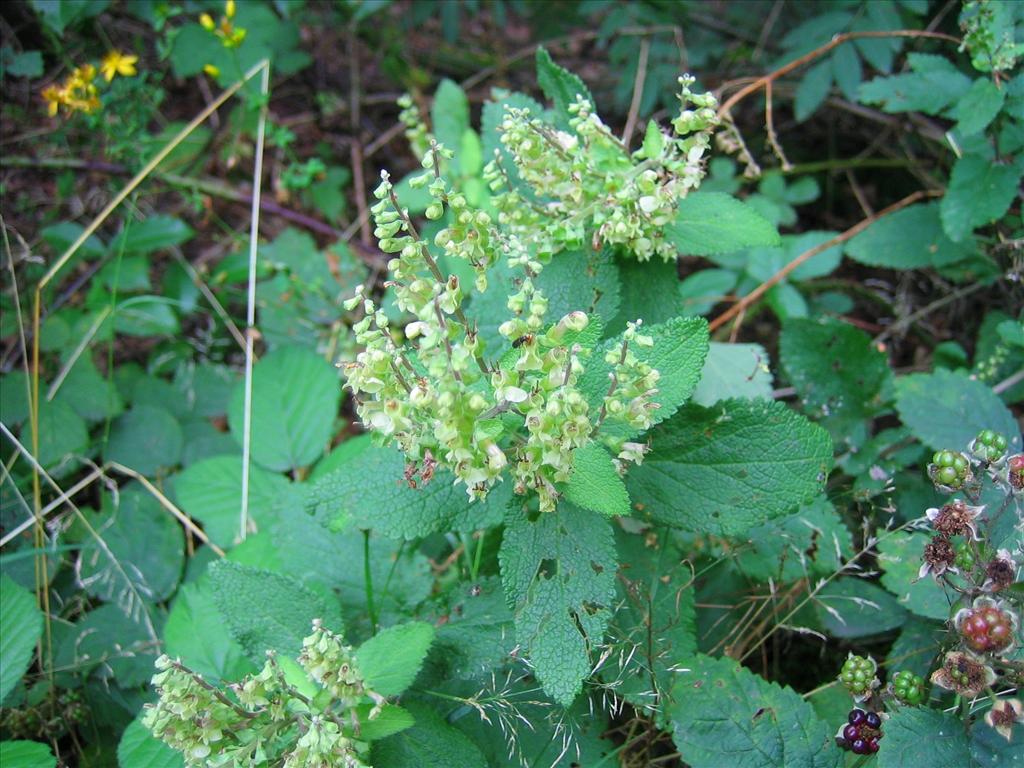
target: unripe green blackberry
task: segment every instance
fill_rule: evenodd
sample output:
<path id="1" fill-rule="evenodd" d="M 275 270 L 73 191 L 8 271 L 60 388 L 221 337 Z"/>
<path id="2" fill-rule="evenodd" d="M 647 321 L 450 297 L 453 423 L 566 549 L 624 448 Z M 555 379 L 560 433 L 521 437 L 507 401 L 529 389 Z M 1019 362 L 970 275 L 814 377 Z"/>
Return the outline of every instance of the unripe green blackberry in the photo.
<path id="1" fill-rule="evenodd" d="M 933 455 L 932 462 L 928 467 L 928 476 L 941 491 L 950 492 L 961 489 L 972 476 L 969 460 L 964 454 L 948 450 L 940 450 Z"/>
<path id="2" fill-rule="evenodd" d="M 900 702 L 913 706 L 921 704 L 924 700 L 924 682 L 922 677 L 915 675 L 910 670 L 904 670 L 896 673 L 891 681 L 893 693 Z"/>
<path id="3" fill-rule="evenodd" d="M 968 542 L 964 541 L 957 544 L 955 548 L 955 556 L 954 563 L 955 567 L 961 571 L 967 572 L 974 568 L 976 560 Z"/>
<path id="4" fill-rule="evenodd" d="M 873 688 L 877 687 L 879 683 L 876 674 L 877 665 L 871 657 L 866 658 L 850 654 L 843 666 L 839 676 L 840 681 L 858 699 L 866 697 Z"/>
<path id="5" fill-rule="evenodd" d="M 977 458 L 990 463 L 997 463 L 1004 457 L 1008 444 L 1007 439 L 1001 434 L 989 429 L 981 431 L 970 445 L 969 450 Z"/>

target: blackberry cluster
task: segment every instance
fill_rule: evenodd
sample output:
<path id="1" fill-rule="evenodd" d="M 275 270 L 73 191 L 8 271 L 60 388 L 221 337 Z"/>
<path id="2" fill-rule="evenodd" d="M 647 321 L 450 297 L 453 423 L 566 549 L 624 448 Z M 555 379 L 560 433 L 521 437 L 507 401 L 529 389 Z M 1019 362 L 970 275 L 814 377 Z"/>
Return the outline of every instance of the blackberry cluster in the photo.
<path id="1" fill-rule="evenodd" d="M 893 693 L 900 702 L 913 706 L 921 704 L 924 700 L 924 681 L 922 677 L 915 675 L 908 670 L 898 671 L 893 677 L 892 682 Z"/>
<path id="2" fill-rule="evenodd" d="M 1006 649 L 1013 641 L 1013 623 L 1009 614 L 994 605 L 986 604 L 967 610 L 958 622 L 958 628 L 967 646 L 977 652 L 996 652 Z"/>
<path id="3" fill-rule="evenodd" d="M 882 719 L 878 713 L 865 711 L 856 707 L 848 714 L 848 723 L 842 730 L 841 734 L 836 740 L 840 747 L 859 755 L 875 754 L 879 749 L 879 741 L 883 736 L 881 729 Z"/>

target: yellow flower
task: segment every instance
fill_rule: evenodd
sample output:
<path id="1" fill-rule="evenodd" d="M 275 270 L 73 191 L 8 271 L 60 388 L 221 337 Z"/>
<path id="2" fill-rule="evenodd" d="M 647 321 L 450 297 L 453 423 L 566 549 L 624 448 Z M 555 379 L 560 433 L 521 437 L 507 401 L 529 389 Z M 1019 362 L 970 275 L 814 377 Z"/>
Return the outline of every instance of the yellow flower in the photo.
<path id="1" fill-rule="evenodd" d="M 67 80 L 66 86 L 69 88 L 84 88 L 90 85 L 96 76 L 96 69 L 94 65 L 90 64 L 86 64 L 72 70 Z"/>
<path id="2" fill-rule="evenodd" d="M 199 18 L 199 22 L 203 28 L 210 32 L 214 31 L 216 25 L 212 17 L 207 13 L 202 13 Z"/>
<path id="3" fill-rule="evenodd" d="M 106 80 L 109 82 L 117 75 L 128 77 L 133 76 L 137 74 L 135 64 L 138 60 L 137 56 L 128 54 L 124 54 L 115 50 L 109 52 L 104 58 L 101 63 L 101 70 Z"/>
<path id="4" fill-rule="evenodd" d="M 219 68 L 212 64 L 206 64 L 203 68 L 204 72 L 211 77 L 216 78 L 219 76 L 220 72 Z"/>
<path id="5" fill-rule="evenodd" d="M 47 103 L 47 108 L 48 114 L 52 117 L 56 115 L 61 105 L 66 103 L 66 94 L 64 90 L 54 85 L 52 85 L 42 90 L 42 97 Z"/>
<path id="6" fill-rule="evenodd" d="M 225 7 L 225 14 L 229 19 L 234 17 L 236 8 L 235 0 L 226 0 Z"/>

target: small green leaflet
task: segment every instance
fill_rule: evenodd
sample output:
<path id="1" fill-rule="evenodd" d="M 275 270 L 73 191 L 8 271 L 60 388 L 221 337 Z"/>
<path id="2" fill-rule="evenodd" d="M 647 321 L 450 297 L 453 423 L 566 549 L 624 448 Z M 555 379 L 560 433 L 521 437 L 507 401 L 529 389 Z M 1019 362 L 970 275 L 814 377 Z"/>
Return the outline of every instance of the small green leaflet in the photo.
<path id="1" fill-rule="evenodd" d="M 252 663 L 244 656 L 244 650 L 234 639 L 218 610 L 209 578 L 204 575 L 197 582 L 184 584 L 178 591 L 164 628 L 164 651 L 171 657 L 179 658 L 192 669 L 210 679 L 233 681 L 254 670 Z"/>
<path id="2" fill-rule="evenodd" d="M 862 264 L 900 269 L 914 269 L 943 266 L 971 256 L 970 243 L 956 244 L 945 234 L 940 217 L 940 203 L 932 203 L 914 205 L 878 219 L 865 230 L 850 240 L 845 247 L 845 254 Z"/>
<path id="3" fill-rule="evenodd" d="M 850 577 L 835 580 L 819 591 L 814 602 L 814 608 L 822 628 L 834 638 L 856 638 L 876 635 L 900 627 L 906 621 L 907 613 L 891 594 L 874 583 L 860 578 Z"/>
<path id="4" fill-rule="evenodd" d="M 573 457 L 574 472 L 565 488 L 565 498 L 579 507 L 610 516 L 617 515 L 629 515 L 630 511 L 628 494 L 624 482 L 612 463 L 612 456 L 600 445 L 592 444 L 575 450 Z"/>
<path id="5" fill-rule="evenodd" d="M 570 706 L 591 670 L 590 650 L 602 641 L 610 616 L 615 587 L 616 554 L 609 520 L 563 501 L 555 512 L 542 514 L 533 522 L 519 506 L 510 510 L 499 556 L 506 598 L 513 611 L 517 640 L 525 649 L 545 692 L 563 706 Z"/>
<path id="6" fill-rule="evenodd" d="M 155 475 L 161 468 L 174 466 L 179 462 L 184 446 L 184 437 L 178 420 L 165 408 L 149 405 L 139 405 L 129 410 L 114 421 L 104 453 L 105 460 L 120 463 L 144 475 Z"/>
<path id="7" fill-rule="evenodd" d="M 699 383 L 693 393 L 692 401 L 698 405 L 711 406 L 721 400 L 733 398 L 768 398 L 772 393 L 772 375 L 769 367 L 770 359 L 764 348 L 757 344 L 730 344 L 711 342 Z"/>
<path id="8" fill-rule="evenodd" d="M 952 172 L 946 194 L 940 204 L 941 220 L 947 236 L 954 242 L 962 242 L 977 228 L 995 221 L 1004 215 L 1018 193 L 1024 165 L 1024 160 L 1018 158 L 1015 163 L 997 164 L 992 158 L 979 154 L 967 154 L 957 160 Z"/>
<path id="9" fill-rule="evenodd" d="M 355 659 L 357 667 L 367 687 L 383 696 L 398 696 L 412 684 L 422 665 L 434 637 L 434 627 L 424 622 L 411 622 L 385 629 L 366 642 L 357 650 Z"/>

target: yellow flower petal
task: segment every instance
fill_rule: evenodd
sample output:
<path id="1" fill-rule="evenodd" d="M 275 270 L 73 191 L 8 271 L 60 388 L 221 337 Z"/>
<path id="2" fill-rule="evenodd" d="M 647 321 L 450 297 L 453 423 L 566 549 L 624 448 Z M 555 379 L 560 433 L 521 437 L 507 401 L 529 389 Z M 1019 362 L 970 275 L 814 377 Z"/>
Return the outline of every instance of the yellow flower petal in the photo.
<path id="1" fill-rule="evenodd" d="M 204 72 L 211 77 L 216 78 L 219 76 L 220 72 L 219 68 L 212 64 L 206 64 L 203 68 Z"/>
<path id="2" fill-rule="evenodd" d="M 212 17 L 207 13 L 202 13 L 199 18 L 199 22 L 205 30 L 212 32 L 215 29 L 216 25 Z"/>
<path id="3" fill-rule="evenodd" d="M 233 18 L 235 14 L 236 6 L 235 0 L 227 0 L 225 4 L 225 15 L 229 18 Z"/>

